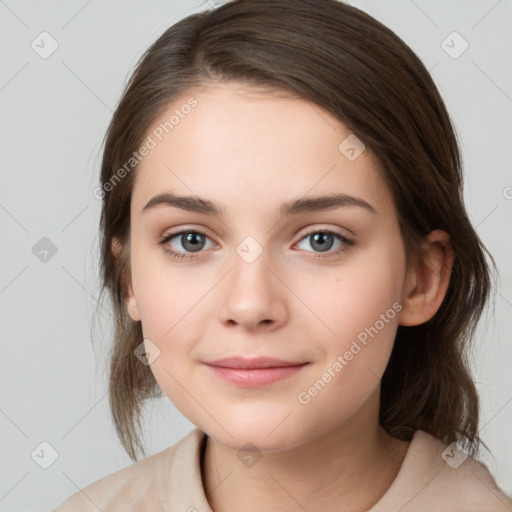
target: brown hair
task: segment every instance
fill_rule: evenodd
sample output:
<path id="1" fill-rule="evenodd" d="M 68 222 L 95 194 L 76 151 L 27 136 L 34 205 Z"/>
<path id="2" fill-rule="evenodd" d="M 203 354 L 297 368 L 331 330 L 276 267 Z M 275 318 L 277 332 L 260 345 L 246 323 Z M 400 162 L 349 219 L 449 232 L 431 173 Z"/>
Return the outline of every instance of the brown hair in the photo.
<path id="1" fill-rule="evenodd" d="M 447 443 L 458 441 L 472 454 L 478 453 L 480 439 L 478 433 L 479 404 L 476 389 L 468 369 L 467 348 L 490 293 L 491 283 L 486 254 L 496 266 L 469 221 L 463 202 L 463 183 L 458 142 L 447 111 L 434 82 L 420 60 L 396 34 L 366 13 L 335 0 L 234 0 L 215 9 L 190 15 L 167 29 L 143 55 L 127 85 L 106 133 L 101 172 L 103 202 L 100 226 L 102 295 L 108 289 L 116 322 L 109 369 L 110 408 L 119 439 L 134 462 L 138 450 L 145 454 L 140 438 L 142 405 L 149 398 L 162 395 L 149 366 L 142 365 L 133 352 L 143 339 L 141 324 L 130 319 L 124 301 L 129 273 L 130 203 L 136 168 L 112 186 L 112 178 L 141 145 L 151 125 L 178 96 L 216 80 L 241 82 L 288 92 L 317 104 L 341 121 L 374 153 L 394 200 L 408 259 L 421 256 L 420 242 L 435 228 L 448 231 L 455 257 L 449 288 L 441 307 L 430 321 L 418 326 L 399 326 L 391 358 L 381 382 L 380 424 L 391 436 L 408 441 L 419 428 Z M 121 251 L 116 257 L 112 250 L 112 241 L 119 240 Z"/>

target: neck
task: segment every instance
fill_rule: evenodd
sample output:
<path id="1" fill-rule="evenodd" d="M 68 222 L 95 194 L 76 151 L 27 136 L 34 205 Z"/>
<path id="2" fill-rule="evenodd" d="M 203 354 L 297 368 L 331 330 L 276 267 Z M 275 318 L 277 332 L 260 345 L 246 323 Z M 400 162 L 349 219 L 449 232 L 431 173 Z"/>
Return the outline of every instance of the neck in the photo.
<path id="1" fill-rule="evenodd" d="M 209 504 L 214 512 L 226 512 L 234 510 L 249 512 L 265 509 L 281 512 L 302 509 L 321 512 L 335 509 L 341 511 L 366 511 L 378 502 L 396 477 L 410 443 L 391 438 L 378 423 L 378 396 L 376 405 L 371 401 L 352 418 L 337 428 L 302 445 L 283 451 L 264 452 L 259 460 L 249 468 L 241 464 L 237 451 L 223 445 L 208 437 L 203 462 L 203 483 Z"/>

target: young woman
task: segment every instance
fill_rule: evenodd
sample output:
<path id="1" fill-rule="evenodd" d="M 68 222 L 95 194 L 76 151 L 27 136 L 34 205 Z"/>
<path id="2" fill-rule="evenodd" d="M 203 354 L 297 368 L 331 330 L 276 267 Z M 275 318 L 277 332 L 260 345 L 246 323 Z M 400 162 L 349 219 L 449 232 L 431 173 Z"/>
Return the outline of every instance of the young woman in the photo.
<path id="1" fill-rule="evenodd" d="M 57 511 L 293 511 L 507 511 L 512 504 L 478 460 L 478 398 L 464 355 L 490 291 L 490 258 L 469 221 L 462 200 L 462 172 L 456 136 L 441 97 L 421 61 L 399 37 L 364 12 L 333 0 L 234 0 L 218 8 L 187 17 L 168 29 L 143 55 L 114 114 L 106 139 L 98 195 L 104 199 L 101 222 L 103 289 L 110 292 L 117 322 L 110 371 L 110 402 L 117 431 L 134 464 L 93 483 L 71 496 Z M 197 428 L 170 448 L 139 461 L 141 407 L 147 398 L 165 394 Z"/>

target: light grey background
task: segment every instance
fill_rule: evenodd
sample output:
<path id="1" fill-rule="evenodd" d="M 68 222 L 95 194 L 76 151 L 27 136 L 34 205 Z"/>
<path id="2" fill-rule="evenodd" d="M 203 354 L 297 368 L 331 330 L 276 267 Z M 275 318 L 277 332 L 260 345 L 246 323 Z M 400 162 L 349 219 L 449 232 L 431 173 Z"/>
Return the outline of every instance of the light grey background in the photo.
<path id="1" fill-rule="evenodd" d="M 185 16 L 208 6 L 204 1 L 28 1 L 0 0 L 0 99 L 1 113 L 0 136 L 1 164 L 0 207 L 1 242 L 0 323 L 2 336 L 0 425 L 1 433 L 0 511 L 7 512 L 51 510 L 79 488 L 131 463 L 116 437 L 109 416 L 105 366 L 111 331 L 109 313 L 103 310 L 90 330 L 98 292 L 98 227 L 100 203 L 91 193 L 97 185 L 102 138 L 126 80 L 140 54 L 169 26 Z M 496 259 L 502 276 L 494 307 L 480 327 L 473 357 L 475 376 L 482 401 L 482 435 L 495 457 L 482 450 L 482 458 L 506 493 L 512 494 L 512 444 L 509 437 L 512 417 L 511 332 L 512 305 L 510 224 L 512 209 L 511 141 L 512 129 L 512 60 L 506 57 L 512 46 L 512 6 L 510 0 L 360 0 L 353 3 L 388 25 L 412 47 L 432 73 L 456 125 L 462 145 L 466 174 L 466 200 L 471 220 Z M 179 440 L 194 427 L 165 398 L 148 407 L 147 456 L 161 450 Z M 31 46 L 45 30 L 59 45 L 55 52 L 44 60 Z M 43 263 L 32 251 L 43 236 L 49 238 L 58 251 Z M 46 470 L 37 464 L 51 461 L 51 449 L 39 443 L 47 441 L 59 455 Z M 470 46 L 456 59 L 452 55 L 462 48 L 463 40 L 450 34 L 456 30 Z M 444 50 L 451 45 L 452 57 Z"/>

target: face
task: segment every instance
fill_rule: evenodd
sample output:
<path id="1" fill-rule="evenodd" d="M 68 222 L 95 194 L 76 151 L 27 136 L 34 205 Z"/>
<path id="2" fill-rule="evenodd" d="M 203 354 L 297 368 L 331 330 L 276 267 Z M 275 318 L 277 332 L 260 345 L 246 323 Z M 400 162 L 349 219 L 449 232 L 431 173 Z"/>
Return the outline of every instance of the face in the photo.
<path id="1" fill-rule="evenodd" d="M 404 247 L 391 195 L 377 170 L 377 165 L 369 150 L 355 145 L 346 127 L 322 108 L 300 99 L 253 89 L 231 82 L 213 85 L 204 90 L 191 92 L 178 99 L 146 134 L 156 143 L 138 167 L 131 203 L 130 233 L 131 283 L 127 304 L 131 319 L 141 322 L 147 349 L 157 355 L 150 366 L 162 391 L 191 422 L 222 444 L 237 450 L 250 440 L 262 451 L 295 447 L 350 423 L 373 397 L 378 397 L 379 382 L 389 359 L 399 319 L 406 272 Z M 223 370 L 205 363 L 231 357 L 248 358 L 278 358 L 296 366 L 271 370 Z M 162 125 L 175 113 L 172 129 L 162 130 Z M 189 201 L 176 200 L 185 195 Z"/>

